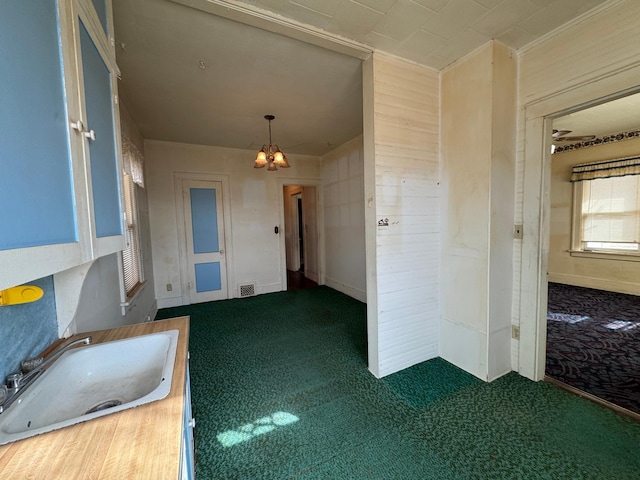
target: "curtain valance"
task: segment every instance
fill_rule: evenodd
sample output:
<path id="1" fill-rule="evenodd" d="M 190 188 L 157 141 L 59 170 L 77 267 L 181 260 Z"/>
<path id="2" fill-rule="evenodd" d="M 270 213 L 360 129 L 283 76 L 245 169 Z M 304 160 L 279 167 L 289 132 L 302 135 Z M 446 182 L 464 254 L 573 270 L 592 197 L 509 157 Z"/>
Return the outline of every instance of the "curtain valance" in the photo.
<path id="1" fill-rule="evenodd" d="M 640 156 L 634 156 L 625 158 L 573 165 L 570 182 L 574 182 L 630 175 L 640 175 Z"/>
<path id="2" fill-rule="evenodd" d="M 123 133 L 122 138 L 123 167 L 126 173 L 130 175 L 133 182 L 143 188 L 144 188 L 144 159 L 143 155 L 134 143 Z"/>

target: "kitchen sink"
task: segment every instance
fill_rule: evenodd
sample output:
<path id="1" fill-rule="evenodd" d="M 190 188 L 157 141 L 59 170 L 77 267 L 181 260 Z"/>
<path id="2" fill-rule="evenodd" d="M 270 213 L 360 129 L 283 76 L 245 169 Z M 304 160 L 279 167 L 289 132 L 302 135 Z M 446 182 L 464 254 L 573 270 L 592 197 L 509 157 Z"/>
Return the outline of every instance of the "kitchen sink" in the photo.
<path id="1" fill-rule="evenodd" d="M 0 416 L 0 445 L 65 427 L 162 399 L 170 393 L 179 330 L 151 334 L 76 348 L 66 352 L 37 378 L 31 386 L 8 408 Z"/>

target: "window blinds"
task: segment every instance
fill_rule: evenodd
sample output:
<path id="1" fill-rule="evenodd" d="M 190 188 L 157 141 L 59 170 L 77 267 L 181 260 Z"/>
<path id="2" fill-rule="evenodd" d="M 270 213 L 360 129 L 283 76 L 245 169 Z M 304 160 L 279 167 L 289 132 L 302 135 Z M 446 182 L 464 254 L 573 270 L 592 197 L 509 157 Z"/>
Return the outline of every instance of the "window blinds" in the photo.
<path id="1" fill-rule="evenodd" d="M 640 239 L 640 197 L 639 193 L 640 185 L 640 175 L 632 175 L 628 176 L 604 178 L 583 182 L 582 209 L 582 228 L 581 241 L 586 242 L 601 242 L 638 243 Z"/>
<path id="2" fill-rule="evenodd" d="M 125 173 L 124 178 L 125 208 L 125 212 L 127 228 L 126 235 L 127 246 L 122 253 L 122 257 L 124 278 L 125 290 L 128 297 L 142 280 L 141 275 L 141 267 L 138 230 L 137 211 L 135 200 L 135 184 L 129 174 Z"/>

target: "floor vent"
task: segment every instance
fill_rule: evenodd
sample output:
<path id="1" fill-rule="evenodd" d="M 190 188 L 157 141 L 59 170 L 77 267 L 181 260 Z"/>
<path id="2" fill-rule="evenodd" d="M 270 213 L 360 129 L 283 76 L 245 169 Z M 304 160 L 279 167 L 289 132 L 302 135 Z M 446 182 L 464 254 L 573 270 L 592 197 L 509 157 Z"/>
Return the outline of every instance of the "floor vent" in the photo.
<path id="1" fill-rule="evenodd" d="M 255 296 L 256 294 L 255 287 L 255 283 L 251 283 L 249 284 L 242 284 L 238 285 L 238 289 L 239 295 L 240 298 L 247 297 Z"/>

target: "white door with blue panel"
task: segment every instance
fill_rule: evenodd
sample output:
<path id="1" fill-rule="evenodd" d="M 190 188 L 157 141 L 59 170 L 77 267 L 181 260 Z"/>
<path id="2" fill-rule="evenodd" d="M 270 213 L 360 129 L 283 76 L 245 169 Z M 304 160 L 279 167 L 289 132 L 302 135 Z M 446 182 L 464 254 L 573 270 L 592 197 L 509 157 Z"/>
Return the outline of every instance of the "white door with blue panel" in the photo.
<path id="1" fill-rule="evenodd" d="M 206 181 L 185 180 L 182 184 L 183 188 L 184 210 L 188 272 L 187 285 L 191 304 L 224 299 L 227 299 L 227 285 L 226 264 L 224 248 L 225 243 L 224 220 L 222 200 L 222 182 Z"/>

